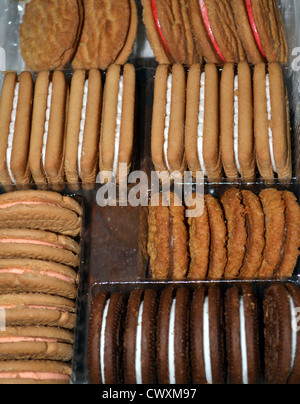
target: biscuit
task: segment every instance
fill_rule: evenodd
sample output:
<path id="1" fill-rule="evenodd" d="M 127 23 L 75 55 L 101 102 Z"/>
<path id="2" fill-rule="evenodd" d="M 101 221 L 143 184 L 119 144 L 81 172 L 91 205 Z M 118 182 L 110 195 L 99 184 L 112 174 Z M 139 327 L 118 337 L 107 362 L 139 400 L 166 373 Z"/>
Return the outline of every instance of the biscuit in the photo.
<path id="1" fill-rule="evenodd" d="M 34 180 L 37 185 L 45 188 L 47 184 L 51 184 L 56 188 L 60 189 L 64 180 L 64 170 L 65 136 L 66 122 L 68 99 L 68 88 L 65 76 L 62 71 L 55 71 L 52 73 L 48 71 L 43 71 L 38 74 L 35 85 L 32 124 L 30 143 L 29 162 L 31 172 Z"/>
<path id="2" fill-rule="evenodd" d="M 110 180 L 115 179 L 118 184 L 119 178 L 124 176 L 123 169 L 120 173 L 120 164 L 125 165 L 127 169 L 125 173 L 127 176 L 130 170 L 132 158 L 134 135 L 135 111 L 135 70 L 132 64 L 127 64 L 123 67 L 114 64 L 109 67 L 107 72 L 104 92 L 102 121 L 100 139 L 100 152 L 99 161 L 100 175 Z"/>
<path id="3" fill-rule="evenodd" d="M 75 69 L 83 69 L 88 70 L 94 68 L 107 69 L 109 65 L 115 62 L 120 54 L 119 62 L 127 61 L 132 49 L 135 37 L 134 32 L 135 34 L 137 27 L 136 8 L 133 1 L 125 0 L 100 0 L 96 1 L 88 0 L 84 0 L 84 21 L 79 43 L 76 52 L 72 61 L 72 67 Z M 126 45 L 126 54 L 120 55 Z"/>
<path id="4" fill-rule="evenodd" d="M 242 62 L 237 65 L 237 69 L 235 72 L 235 65 L 228 63 L 224 65 L 222 72 L 220 88 L 220 147 L 222 151 L 222 162 L 225 174 L 228 179 L 236 179 L 240 177 L 246 180 L 254 179 L 255 175 L 255 158 L 253 128 L 253 112 L 252 79 L 249 65 L 245 62 Z"/>
<path id="5" fill-rule="evenodd" d="M 222 176 L 221 156 L 219 130 L 219 80 L 217 67 L 213 64 L 205 64 L 205 70 L 202 70 L 201 65 L 195 64 L 190 69 L 188 74 L 187 89 L 186 114 L 185 143 L 185 148 L 186 158 L 189 169 L 195 177 L 197 171 L 202 171 L 210 181 L 220 180 Z"/>
<path id="6" fill-rule="evenodd" d="M 0 106 L 0 173 L 0 183 L 8 190 L 10 190 L 9 185 L 25 185 L 29 183 L 31 179 L 28 160 L 32 111 L 33 93 L 33 80 L 30 72 L 22 72 L 18 77 L 16 73 L 9 72 L 5 74 L 2 88 Z"/>
<path id="7" fill-rule="evenodd" d="M 24 190 L 0 195 L 0 228 L 24 228 L 51 231 L 56 233 L 75 237 L 79 235 L 81 231 L 82 221 L 82 208 L 73 198 L 49 191 L 29 190 Z"/>
<path id="8" fill-rule="evenodd" d="M 19 360 L 17 361 L 0 361 L 0 384 L 69 384 L 71 375 L 72 367 L 68 364 L 56 361 L 36 361 L 32 360 L 24 361 Z"/>
<path id="9" fill-rule="evenodd" d="M 68 113 L 66 136 L 66 148 L 64 165 L 67 182 L 70 184 L 77 184 L 81 181 L 85 184 L 95 183 L 98 170 L 99 147 L 100 129 L 102 110 L 102 80 L 100 71 L 96 69 L 91 69 L 88 73 L 83 70 L 76 70 L 72 77 Z"/>
<path id="10" fill-rule="evenodd" d="M 276 63 L 271 63 L 267 65 L 262 64 L 255 65 L 253 82 L 254 94 L 254 125 L 255 147 L 257 164 L 261 177 L 268 180 L 274 179 L 276 173 L 279 180 L 289 180 L 292 176 L 291 149 L 291 140 L 289 120 L 289 104 L 284 83 L 282 70 L 280 65 Z"/>
<path id="11" fill-rule="evenodd" d="M 154 166 L 157 172 L 167 172 L 172 173 L 176 171 L 182 174 L 186 167 L 184 147 L 184 138 L 186 87 L 186 77 L 183 65 L 175 64 L 171 67 L 164 65 L 159 65 L 156 71 L 154 93 L 151 138 L 151 153 Z"/>
<path id="12" fill-rule="evenodd" d="M 81 0 L 72 0 L 60 2 L 53 0 L 43 1 L 34 0 L 26 4 L 25 13 L 20 28 L 20 43 L 21 53 L 27 68 L 34 71 L 45 70 L 63 69 L 73 56 L 78 42 L 82 26 L 83 16 L 83 6 Z"/>

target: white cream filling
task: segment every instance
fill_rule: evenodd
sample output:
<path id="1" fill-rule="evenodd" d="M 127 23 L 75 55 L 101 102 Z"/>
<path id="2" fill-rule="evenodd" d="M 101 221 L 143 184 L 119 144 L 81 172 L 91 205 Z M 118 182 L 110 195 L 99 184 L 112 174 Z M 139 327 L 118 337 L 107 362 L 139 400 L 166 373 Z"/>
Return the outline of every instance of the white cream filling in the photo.
<path id="1" fill-rule="evenodd" d="M 205 371 L 206 379 L 208 384 L 213 384 L 212 374 L 211 359 L 210 338 L 210 334 L 209 327 L 210 329 L 209 314 L 209 300 L 208 296 L 204 298 L 203 311 L 203 345 L 204 359 Z"/>
<path id="2" fill-rule="evenodd" d="M 296 356 L 297 346 L 297 323 L 296 312 L 294 302 L 292 297 L 290 296 L 289 295 L 289 300 L 291 312 L 291 320 L 292 338 L 291 345 L 292 349 L 291 360 L 290 368 L 290 372 L 294 371 L 293 370 Z"/>
<path id="3" fill-rule="evenodd" d="M 205 72 L 202 72 L 201 76 L 200 87 L 200 93 L 199 112 L 198 117 L 197 138 L 197 149 L 199 161 L 204 174 L 205 176 L 206 172 L 203 155 L 203 151 L 204 129 L 204 120 L 205 98 Z"/>
<path id="4" fill-rule="evenodd" d="M 16 182 L 11 169 L 11 161 L 13 142 L 14 138 L 15 126 L 17 109 L 19 94 L 19 83 L 17 82 L 15 86 L 14 92 L 13 105 L 11 116 L 10 126 L 9 131 L 7 147 L 6 154 L 6 158 L 7 168 L 12 184 L 16 184 Z"/>
<path id="5" fill-rule="evenodd" d="M 135 364 L 136 384 L 142 384 L 142 365 L 141 367 L 142 361 L 142 323 L 143 315 L 144 303 L 143 301 L 140 305 L 139 310 L 137 322 L 136 339 L 136 347 Z"/>
<path id="6" fill-rule="evenodd" d="M 266 78 L 266 87 L 267 107 L 267 111 L 268 121 L 271 122 L 272 118 L 272 117 L 271 96 L 269 75 L 267 73 Z M 273 136 L 272 129 L 269 124 L 268 126 L 269 146 L 271 161 L 273 169 L 274 172 L 277 173 L 277 170 L 274 155 L 273 140 Z"/>
<path id="7" fill-rule="evenodd" d="M 50 82 L 48 88 L 47 102 L 47 106 L 45 116 L 44 133 L 43 138 L 42 155 L 42 159 L 43 167 L 45 170 L 46 152 L 48 137 L 49 127 L 50 113 L 51 109 L 52 93 L 52 82 Z"/>
<path id="8" fill-rule="evenodd" d="M 243 384 L 248 384 L 248 367 L 247 352 L 246 331 L 245 316 L 244 305 L 244 301 L 243 296 L 240 296 L 239 301 L 239 308 L 240 330 L 240 341 L 241 347 L 242 369 L 242 376 Z"/>
<path id="9" fill-rule="evenodd" d="M 170 168 L 168 160 L 168 155 L 169 135 L 170 120 L 171 110 L 172 90 L 172 74 L 169 74 L 167 82 L 166 106 L 165 111 L 165 119 L 164 140 L 164 156 L 166 164 L 168 170 L 170 170 Z"/>
<path id="10" fill-rule="evenodd" d="M 88 89 L 89 81 L 88 78 L 85 82 L 84 86 L 84 90 L 83 97 L 81 114 L 80 127 L 79 135 L 78 140 L 78 173 L 80 179 L 81 177 L 81 163 L 82 153 L 83 141 L 85 125 L 86 117 L 86 112 L 88 93 Z"/>
<path id="11" fill-rule="evenodd" d="M 122 76 L 120 77 L 119 86 L 118 98 L 117 109 L 116 123 L 115 140 L 114 156 L 113 167 L 113 176 L 115 177 L 117 176 L 118 168 L 119 149 L 120 143 L 120 134 L 122 118 L 122 111 L 123 97 L 124 81 L 124 77 Z"/>
<path id="12" fill-rule="evenodd" d="M 109 298 L 106 302 L 105 307 L 103 312 L 103 316 L 102 321 L 100 333 L 100 368 L 101 374 L 102 384 L 105 384 L 105 359 L 104 361 L 105 355 L 105 333 L 107 320 L 107 316 L 110 303 L 110 299 Z"/>
<path id="13" fill-rule="evenodd" d="M 169 374 L 169 380 L 170 384 L 176 384 L 175 367 L 175 314 L 176 302 L 176 298 L 172 301 L 170 313 L 169 328 L 169 342 L 168 346 Z"/>
<path id="14" fill-rule="evenodd" d="M 239 105 L 238 92 L 239 86 L 238 79 L 238 75 L 236 75 L 234 81 L 234 153 L 236 166 L 239 173 L 240 175 L 241 173 L 239 159 L 239 138 L 238 140 L 239 132 Z"/>

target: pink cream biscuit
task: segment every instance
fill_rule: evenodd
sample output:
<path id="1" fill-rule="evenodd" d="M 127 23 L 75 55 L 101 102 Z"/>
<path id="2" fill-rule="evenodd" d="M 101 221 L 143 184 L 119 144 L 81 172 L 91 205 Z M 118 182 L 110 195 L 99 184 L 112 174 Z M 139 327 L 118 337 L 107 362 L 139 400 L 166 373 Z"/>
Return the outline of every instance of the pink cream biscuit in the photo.
<path id="1" fill-rule="evenodd" d="M 69 380 L 69 376 L 67 375 L 63 375 L 58 373 L 50 372 L 10 372 L 4 373 L 6 372 L 0 372 L 0 380 L 3 379 L 23 379 L 44 380 L 64 380 L 68 381 Z"/>

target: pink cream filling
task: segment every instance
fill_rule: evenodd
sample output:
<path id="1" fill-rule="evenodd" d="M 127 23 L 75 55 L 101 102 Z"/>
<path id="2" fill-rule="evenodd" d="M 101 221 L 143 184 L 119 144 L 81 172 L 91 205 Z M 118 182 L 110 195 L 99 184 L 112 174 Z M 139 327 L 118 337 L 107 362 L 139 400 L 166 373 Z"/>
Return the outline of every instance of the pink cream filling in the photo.
<path id="1" fill-rule="evenodd" d="M 62 246 L 51 243 L 46 242 L 39 240 L 22 239 L 14 238 L 6 238 L 4 239 L 0 239 L 0 243 L 5 244 L 13 243 L 20 244 L 24 244 L 39 245 L 63 249 L 63 247 Z"/>
<path id="2" fill-rule="evenodd" d="M 209 19 L 206 5 L 204 0 L 199 0 L 200 7 L 202 15 L 208 34 L 213 45 L 218 55 L 225 64 L 226 62 L 225 57 L 224 57 L 220 48 L 217 43 L 212 30 Z"/>
<path id="3" fill-rule="evenodd" d="M 26 305 L 26 308 L 31 309 L 39 309 L 50 310 L 54 310 L 62 312 L 69 312 L 69 310 L 57 307 L 52 306 L 38 305 Z M 2 305 L 1 307 L 0 305 L 0 309 L 4 310 L 8 310 L 17 308 L 19 306 L 15 305 Z"/>
<path id="4" fill-rule="evenodd" d="M 261 53 L 264 58 L 266 59 L 266 56 L 262 47 L 261 41 L 254 18 L 251 0 L 245 0 L 250 23 L 255 39 Z"/>
<path id="5" fill-rule="evenodd" d="M 158 17 L 158 15 L 156 5 L 156 0 L 151 0 L 152 9 L 153 11 L 153 15 L 155 22 L 156 26 L 162 41 L 168 53 L 172 56 L 171 52 L 164 37 L 161 27 Z"/>
<path id="6" fill-rule="evenodd" d="M 38 271 L 38 275 L 39 274 L 43 276 L 47 276 L 52 277 L 57 279 L 71 284 L 75 284 L 75 280 L 65 275 L 52 272 L 42 271 Z M 32 273 L 36 274 L 36 271 L 35 271 L 28 269 L 21 269 L 12 268 L 8 269 L 0 269 L 0 274 L 8 274 L 6 273 L 12 274 L 23 275 L 27 273 Z"/>
<path id="7" fill-rule="evenodd" d="M 11 202 L 0 204 L 0 209 L 5 209 L 18 205 L 43 205 L 54 206 L 58 206 L 60 205 L 44 202 L 26 201 L 14 201 L 16 202 Z"/>
<path id="8" fill-rule="evenodd" d="M 69 380 L 69 376 L 67 375 L 57 373 L 53 372 L 0 372 L 0 379 L 23 379 L 44 380 Z"/>
<path id="9" fill-rule="evenodd" d="M 58 339 L 54 338 L 50 338 L 32 337 L 1 337 L 0 339 L 0 343 L 9 343 L 28 342 L 39 342 L 52 343 L 52 342 L 56 343 Z"/>

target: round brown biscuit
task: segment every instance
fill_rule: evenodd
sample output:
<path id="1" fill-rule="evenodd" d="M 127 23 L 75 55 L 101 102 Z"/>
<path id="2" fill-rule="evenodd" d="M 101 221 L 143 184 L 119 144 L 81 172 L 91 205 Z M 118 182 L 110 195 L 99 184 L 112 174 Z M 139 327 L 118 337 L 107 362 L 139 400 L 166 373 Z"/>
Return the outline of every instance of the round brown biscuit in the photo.
<path id="1" fill-rule="evenodd" d="M 117 57 L 124 46 L 128 33 L 130 25 L 130 16 L 131 10 L 129 0 L 84 0 L 84 9 L 85 11 L 82 31 L 78 47 L 72 61 L 73 68 L 78 69 L 87 69 L 95 68 L 106 69 L 110 64 L 114 63 Z"/>
<path id="2" fill-rule="evenodd" d="M 25 61 L 27 67 L 35 71 L 48 69 L 50 70 L 63 68 L 69 62 L 73 55 L 78 42 L 83 20 L 83 9 L 81 0 L 72 0 L 65 2 L 58 2 L 55 0 L 44 1 L 34 0 L 26 4 L 25 13 L 20 28 L 20 44 L 22 56 Z"/>
<path id="3" fill-rule="evenodd" d="M 62 362 L 54 361 L 0 361 L 0 384 L 69 384 L 72 368 L 70 365 Z"/>
<path id="4" fill-rule="evenodd" d="M 134 290 L 130 295 L 128 303 L 125 324 L 124 340 L 123 344 L 124 348 L 123 354 L 124 362 L 124 380 L 125 384 L 135 384 L 139 383 L 146 384 L 153 384 L 156 382 L 155 351 L 155 333 L 157 298 L 157 294 L 154 290 L 148 289 L 143 292 L 142 290 Z M 137 375 L 137 369 L 136 364 L 138 359 L 136 354 L 137 350 L 137 326 L 141 327 L 140 334 L 140 365 L 141 374 Z M 141 321 L 139 324 L 139 311 L 143 303 L 143 309 Z"/>
<path id="5" fill-rule="evenodd" d="M 138 17 L 137 6 L 135 0 L 130 0 L 130 23 L 129 30 L 127 36 L 126 41 L 123 48 L 117 58 L 115 62 L 117 64 L 122 65 L 126 64 L 127 61 L 133 49 L 134 44 L 136 39 L 138 24 Z"/>

